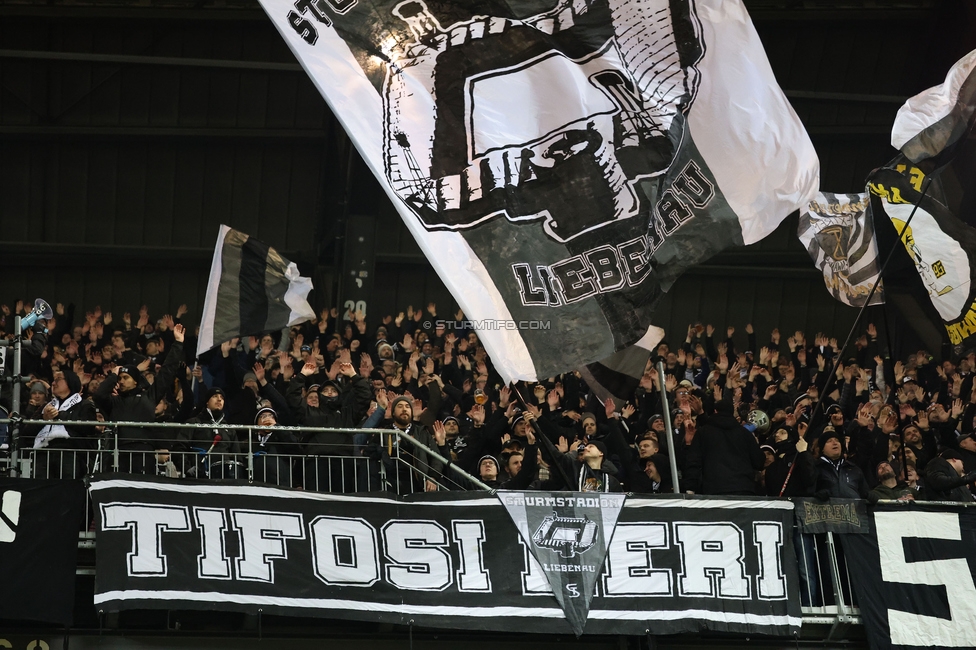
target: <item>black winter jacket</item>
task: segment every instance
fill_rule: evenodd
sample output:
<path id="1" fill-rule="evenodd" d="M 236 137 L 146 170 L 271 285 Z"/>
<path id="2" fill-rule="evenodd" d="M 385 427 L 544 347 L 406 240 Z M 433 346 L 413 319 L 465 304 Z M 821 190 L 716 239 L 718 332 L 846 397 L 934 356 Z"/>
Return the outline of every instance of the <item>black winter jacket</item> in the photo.
<path id="1" fill-rule="evenodd" d="M 369 382 L 356 373 L 343 388 L 334 404 L 323 404 L 317 408 L 309 407 L 302 395 L 303 381 L 304 377 L 300 375 L 290 381 L 285 397 L 292 412 L 296 414 L 299 424 L 310 427 L 353 428 L 357 426 L 368 410 L 372 394 Z M 304 440 L 306 447 L 305 452 L 309 454 L 337 456 L 353 456 L 352 432 L 318 432 L 306 435 Z"/>
<path id="2" fill-rule="evenodd" d="M 174 341 L 163 365 L 157 373 L 153 384 L 143 383 L 131 390 L 113 396 L 113 392 L 118 382 L 118 374 L 112 373 L 106 378 L 94 393 L 93 397 L 94 403 L 105 413 L 107 420 L 115 422 L 125 421 L 155 423 L 155 407 L 169 389 L 183 359 L 183 344 Z M 120 427 L 118 431 L 119 447 L 123 449 L 149 450 L 168 446 L 156 440 L 157 432 L 151 428 L 135 427 Z"/>
<path id="3" fill-rule="evenodd" d="M 964 476 L 960 477 L 956 471 L 948 461 L 940 457 L 930 460 L 925 469 L 925 496 L 927 500 L 940 501 L 955 501 L 970 502 L 974 500 L 973 496 L 968 488 L 968 484 L 976 480 L 976 472 L 972 472 Z"/>
<path id="4" fill-rule="evenodd" d="M 699 428 L 688 451 L 686 471 L 687 488 L 697 493 L 709 495 L 735 494 L 746 495 L 756 493 L 755 473 L 764 468 L 765 456 L 753 434 L 742 426 L 734 417 L 727 415 L 715 415 Z"/>
<path id="5" fill-rule="evenodd" d="M 815 496 L 823 501 L 831 498 L 868 499 L 869 488 L 863 473 L 856 465 L 842 458 L 836 464 L 821 455 L 816 464 L 816 479 Z"/>

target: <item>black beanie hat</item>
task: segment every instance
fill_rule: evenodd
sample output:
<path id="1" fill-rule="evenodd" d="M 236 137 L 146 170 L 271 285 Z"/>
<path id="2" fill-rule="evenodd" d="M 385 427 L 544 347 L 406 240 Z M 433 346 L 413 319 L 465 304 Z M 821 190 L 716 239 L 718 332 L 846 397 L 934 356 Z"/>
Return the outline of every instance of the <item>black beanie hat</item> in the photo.
<path id="1" fill-rule="evenodd" d="M 141 372 L 136 365 L 128 365 L 118 368 L 118 375 L 126 374 L 130 376 L 138 384 L 143 384 L 143 377 Z"/>
<path id="2" fill-rule="evenodd" d="M 221 388 L 217 387 L 212 387 L 206 392 L 204 397 L 203 404 L 206 405 L 213 396 L 218 395 L 224 397 L 226 402 L 226 396 L 224 392 Z"/>
<path id="3" fill-rule="evenodd" d="M 72 394 L 80 393 L 82 389 L 81 381 L 75 372 L 68 370 L 63 371 L 63 376 Z"/>
<path id="4" fill-rule="evenodd" d="M 605 459 L 608 455 L 608 451 L 606 445 L 602 441 L 598 440 L 592 440 L 588 442 L 587 441 L 587 445 L 592 445 L 601 451 Z"/>
<path id="5" fill-rule="evenodd" d="M 836 438 L 840 445 L 842 454 L 846 451 L 845 446 L 845 436 L 831 427 L 827 427 L 818 439 L 818 446 L 822 453 L 825 443 L 832 438 Z"/>

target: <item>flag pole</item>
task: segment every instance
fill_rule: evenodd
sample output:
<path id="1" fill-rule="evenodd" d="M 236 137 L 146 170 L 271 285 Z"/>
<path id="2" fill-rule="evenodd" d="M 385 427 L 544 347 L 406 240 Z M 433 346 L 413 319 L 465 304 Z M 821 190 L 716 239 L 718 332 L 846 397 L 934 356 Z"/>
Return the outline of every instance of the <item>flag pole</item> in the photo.
<path id="1" fill-rule="evenodd" d="M 665 377 L 665 369 L 664 358 L 661 356 L 657 356 L 655 361 L 658 374 L 660 394 L 663 408 L 662 413 L 665 425 L 666 433 L 668 440 L 668 453 L 674 494 L 680 494 L 679 481 L 675 445 L 676 444 L 668 401 Z"/>
<path id="2" fill-rule="evenodd" d="M 809 427 L 812 431 L 818 423 L 819 417 L 825 413 L 823 398 L 828 394 L 835 377 L 837 366 L 844 352 L 850 343 L 866 310 L 878 287 L 881 282 L 884 272 L 892 259 L 898 245 L 893 245 L 887 256 L 869 293 L 859 311 L 842 347 L 836 352 L 822 392 L 819 398 L 818 407 L 813 414 Z M 924 200 L 931 185 L 932 177 L 936 172 L 926 177 L 920 196 L 915 203 L 909 216 L 898 235 L 898 240 L 901 241 L 911 222 L 920 204 Z"/>

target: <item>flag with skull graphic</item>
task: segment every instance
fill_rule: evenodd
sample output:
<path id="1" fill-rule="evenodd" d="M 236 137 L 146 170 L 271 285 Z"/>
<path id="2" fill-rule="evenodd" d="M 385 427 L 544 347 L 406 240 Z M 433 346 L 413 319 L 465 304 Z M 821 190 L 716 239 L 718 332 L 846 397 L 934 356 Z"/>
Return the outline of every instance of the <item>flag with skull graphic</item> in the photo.
<path id="1" fill-rule="evenodd" d="M 816 192 L 820 166 L 808 136 L 775 81 L 742 0 L 531 0 L 519 3 L 421 0 L 260 0 L 263 6 L 383 185 L 421 247 L 480 334 L 500 373 L 508 380 L 544 377 L 602 359 L 648 335 L 658 301 L 683 271 L 728 246 L 758 241 Z"/>

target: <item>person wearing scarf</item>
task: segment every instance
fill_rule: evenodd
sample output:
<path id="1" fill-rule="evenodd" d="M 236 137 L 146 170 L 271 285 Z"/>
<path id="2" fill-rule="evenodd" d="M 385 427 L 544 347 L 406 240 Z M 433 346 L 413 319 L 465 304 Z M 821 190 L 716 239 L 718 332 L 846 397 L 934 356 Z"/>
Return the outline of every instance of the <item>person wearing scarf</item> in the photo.
<path id="1" fill-rule="evenodd" d="M 179 446 L 182 450 L 207 453 L 211 467 L 218 462 L 235 462 L 234 455 L 242 453 L 241 447 L 236 432 L 231 429 L 195 427 L 188 427 L 180 433 Z M 225 423 L 225 393 L 220 387 L 208 389 L 202 406 L 195 416 L 189 419 L 186 424 L 220 425 Z M 197 476 L 201 477 L 202 473 L 198 468 Z"/>
<path id="2" fill-rule="evenodd" d="M 96 420 L 94 404 L 89 400 L 84 400 L 81 395 L 81 381 L 74 372 L 66 371 L 56 375 L 51 387 L 53 398 L 41 409 L 41 418 L 51 423 L 41 426 L 25 427 L 25 435 L 34 437 L 33 450 L 34 476 L 38 478 L 82 478 L 87 471 L 87 460 L 84 450 L 91 447 L 90 442 L 95 433 L 93 428 L 87 429 L 83 426 L 63 425 L 61 421 L 92 421 Z"/>

